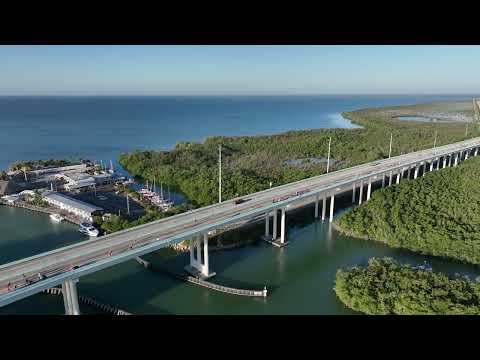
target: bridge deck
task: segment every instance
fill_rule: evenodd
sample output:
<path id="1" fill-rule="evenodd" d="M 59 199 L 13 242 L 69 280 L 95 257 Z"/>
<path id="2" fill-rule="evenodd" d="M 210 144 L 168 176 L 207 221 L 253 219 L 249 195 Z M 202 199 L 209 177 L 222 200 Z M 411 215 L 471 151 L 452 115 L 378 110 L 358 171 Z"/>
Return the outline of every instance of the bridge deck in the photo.
<path id="1" fill-rule="evenodd" d="M 287 207 L 291 204 L 320 196 L 351 190 L 353 182 L 367 179 L 435 159 L 441 156 L 480 146 L 480 137 L 461 142 L 376 161 L 314 177 L 262 191 L 242 197 L 250 200 L 235 206 L 234 199 L 129 229 L 6 264 L 0 266 L 0 307 L 59 284 L 68 279 L 74 279 L 103 269 L 193 237 L 223 226 L 249 219 L 277 208 Z M 281 197 L 281 201 L 273 202 Z M 295 194 L 301 192 L 300 196 Z"/>

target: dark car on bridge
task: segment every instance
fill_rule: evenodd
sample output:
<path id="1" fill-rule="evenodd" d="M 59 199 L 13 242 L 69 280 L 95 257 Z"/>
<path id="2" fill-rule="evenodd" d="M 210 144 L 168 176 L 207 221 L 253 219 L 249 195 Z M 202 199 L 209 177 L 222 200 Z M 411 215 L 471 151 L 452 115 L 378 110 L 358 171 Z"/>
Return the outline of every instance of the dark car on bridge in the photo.
<path id="1" fill-rule="evenodd" d="M 241 204 L 245 202 L 251 200 L 249 199 L 236 199 L 234 202 L 235 205 Z"/>

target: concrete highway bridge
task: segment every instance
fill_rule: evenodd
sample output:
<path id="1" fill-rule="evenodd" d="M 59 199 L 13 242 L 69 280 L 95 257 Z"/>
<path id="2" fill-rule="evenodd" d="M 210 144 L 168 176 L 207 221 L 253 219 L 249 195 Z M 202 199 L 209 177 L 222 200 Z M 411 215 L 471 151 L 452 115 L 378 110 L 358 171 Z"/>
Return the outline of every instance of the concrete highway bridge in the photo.
<path id="1" fill-rule="evenodd" d="M 208 237 L 210 233 L 229 225 L 261 217 L 265 217 L 265 232 L 264 239 L 279 247 L 287 243 L 285 227 L 287 211 L 299 205 L 314 204 L 315 217 L 320 218 L 319 209 L 321 201 L 322 221 L 326 219 L 327 201 L 329 199 L 328 221 L 333 221 L 335 196 L 347 192 L 352 192 L 352 203 L 370 200 L 373 183 L 382 183 L 382 187 L 397 184 L 404 178 L 415 179 L 430 171 L 435 171 L 448 166 L 456 167 L 459 161 L 466 159 L 470 156 L 477 156 L 480 145 L 480 137 L 464 141 L 376 161 L 287 184 L 241 197 L 245 201 L 240 203 L 233 199 L 125 230 L 9 263 L 0 266 L 0 306 L 4 306 L 61 284 L 67 314 L 79 314 L 78 297 L 76 284 L 81 277 L 101 270 L 185 240 L 190 240 L 190 262 L 185 269 L 204 279 L 213 275 L 209 266 Z M 280 229 L 278 230 L 278 217 L 280 217 Z"/>

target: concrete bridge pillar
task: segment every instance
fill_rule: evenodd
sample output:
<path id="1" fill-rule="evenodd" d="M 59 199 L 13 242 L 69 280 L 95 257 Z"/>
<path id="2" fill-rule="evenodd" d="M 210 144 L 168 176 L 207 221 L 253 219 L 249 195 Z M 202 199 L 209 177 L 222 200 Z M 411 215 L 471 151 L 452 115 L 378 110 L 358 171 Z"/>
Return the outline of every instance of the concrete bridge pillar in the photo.
<path id="1" fill-rule="evenodd" d="M 318 209 L 319 211 L 319 196 L 317 193 L 315 200 L 315 216 L 314 216 L 316 220 L 318 218 L 319 214 Z"/>
<path id="2" fill-rule="evenodd" d="M 390 171 L 389 176 L 389 182 L 388 186 L 391 186 L 392 185 L 393 171 Z"/>
<path id="3" fill-rule="evenodd" d="M 270 229 L 270 213 L 268 212 L 266 213 L 265 222 L 265 237 L 267 238 L 269 237 Z"/>
<path id="4" fill-rule="evenodd" d="M 452 165 L 452 154 L 449 154 L 449 161 L 448 166 L 451 167 Z"/>
<path id="5" fill-rule="evenodd" d="M 416 163 L 415 165 L 414 174 L 414 179 L 416 179 L 418 175 L 419 167 Z"/>
<path id="6" fill-rule="evenodd" d="M 473 156 L 477 156 L 478 151 L 478 147 L 477 146 L 474 150 L 474 152 Z"/>
<path id="7" fill-rule="evenodd" d="M 403 171 L 399 170 L 401 171 L 398 171 L 397 175 L 397 179 L 396 184 L 399 184 L 400 183 L 401 173 Z"/>
<path id="8" fill-rule="evenodd" d="M 436 170 L 439 170 L 440 168 L 440 156 L 437 160 L 437 166 Z"/>
<path id="9" fill-rule="evenodd" d="M 443 158 L 443 168 L 445 168 L 447 163 L 447 158 L 445 155 Z"/>
<path id="10" fill-rule="evenodd" d="M 469 149 L 465 151 L 465 160 L 467 160 L 469 155 L 470 149 Z"/>
<path id="11" fill-rule="evenodd" d="M 423 165 L 423 172 L 422 176 L 425 176 L 426 170 L 426 160 Z"/>
<path id="12" fill-rule="evenodd" d="M 189 243 L 190 257 L 190 264 L 192 264 L 196 261 L 194 256 L 194 252 L 195 242 L 193 239 L 190 239 Z"/>
<path id="13" fill-rule="evenodd" d="M 382 176 L 382 188 L 386 187 L 385 186 L 385 174 L 384 173 L 380 176 Z"/>
<path id="14" fill-rule="evenodd" d="M 285 229 L 286 213 L 285 208 L 282 208 L 281 211 L 281 230 L 280 243 L 283 244 L 285 243 Z"/>
<path id="15" fill-rule="evenodd" d="M 273 224 L 272 239 L 274 242 L 277 238 L 277 221 L 278 209 L 275 209 L 273 215 Z"/>
<path id="16" fill-rule="evenodd" d="M 330 220 L 329 218 L 330 224 L 333 220 L 334 206 L 334 194 L 331 195 L 330 208 Z"/>
<path id="17" fill-rule="evenodd" d="M 204 234 L 203 239 L 203 248 L 204 252 L 203 253 L 204 263 L 202 269 L 202 274 L 206 277 L 210 277 L 209 264 L 208 242 L 208 234 Z"/>
<path id="18" fill-rule="evenodd" d="M 367 202 L 370 198 L 371 190 L 371 179 L 370 177 L 368 181 L 367 194 L 367 200 L 366 198 Z"/>
<path id="19" fill-rule="evenodd" d="M 352 191 L 352 204 L 355 203 L 356 190 L 355 183 L 354 181 Z"/>
<path id="20" fill-rule="evenodd" d="M 196 259 L 198 267 L 201 267 L 202 263 L 202 255 L 201 248 L 202 242 L 201 244 L 201 239 L 199 236 L 196 241 Z"/>
<path id="21" fill-rule="evenodd" d="M 184 268 L 185 270 L 193 275 L 206 279 L 211 277 L 215 275 L 215 273 L 210 272 L 209 265 L 208 240 L 208 234 L 203 234 L 194 239 L 190 240 L 190 264 Z M 202 246 L 203 248 L 203 262 L 202 259 Z M 194 252 L 196 252 L 196 257 L 195 259 Z"/>
<path id="22" fill-rule="evenodd" d="M 433 158 L 430 162 L 430 167 L 429 171 L 432 172 L 433 170 L 434 164 L 434 160 Z"/>
<path id="23" fill-rule="evenodd" d="M 325 221 L 326 205 L 326 196 L 327 195 L 323 194 L 322 205 L 322 222 Z"/>
<path id="24" fill-rule="evenodd" d="M 408 167 L 407 175 L 407 179 L 410 179 L 411 175 L 411 166 Z"/>
<path id="25" fill-rule="evenodd" d="M 361 180 L 360 183 L 359 199 L 359 203 L 357 204 L 361 205 L 363 196 L 363 180 Z"/>
<path id="26" fill-rule="evenodd" d="M 458 154 L 455 154 L 454 161 L 454 165 L 452 166 L 456 167 L 458 163 Z"/>
<path id="27" fill-rule="evenodd" d="M 76 285 L 79 279 L 73 279 L 71 280 L 67 280 L 62 283 L 62 289 L 65 308 L 65 315 L 80 315 L 80 312 L 78 300 L 78 295 Z"/>

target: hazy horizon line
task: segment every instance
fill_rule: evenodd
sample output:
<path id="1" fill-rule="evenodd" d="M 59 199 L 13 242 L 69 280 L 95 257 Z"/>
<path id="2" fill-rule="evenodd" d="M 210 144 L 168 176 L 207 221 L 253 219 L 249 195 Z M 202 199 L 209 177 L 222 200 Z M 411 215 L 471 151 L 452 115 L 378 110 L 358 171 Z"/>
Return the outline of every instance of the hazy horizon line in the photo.
<path id="1" fill-rule="evenodd" d="M 265 96 L 479 96 L 472 93 L 417 93 L 413 92 L 409 93 L 397 93 L 225 93 L 227 94 L 209 93 L 202 94 L 194 93 L 181 93 L 159 94 L 139 94 L 137 93 L 127 94 L 109 93 L 111 94 L 99 93 L 76 93 L 56 94 L 58 93 L 44 94 L 32 93 L 4 94 L 0 93 L 0 97 L 179 97 L 183 96 L 188 97 L 210 97 L 233 96 L 254 96 L 258 97 Z"/>

